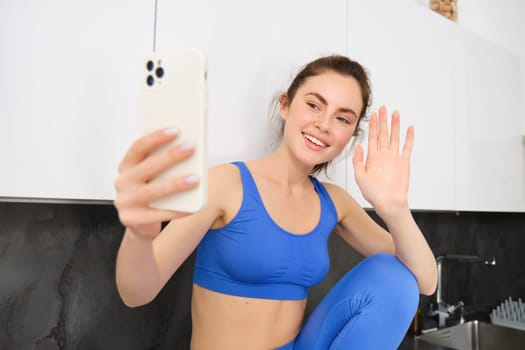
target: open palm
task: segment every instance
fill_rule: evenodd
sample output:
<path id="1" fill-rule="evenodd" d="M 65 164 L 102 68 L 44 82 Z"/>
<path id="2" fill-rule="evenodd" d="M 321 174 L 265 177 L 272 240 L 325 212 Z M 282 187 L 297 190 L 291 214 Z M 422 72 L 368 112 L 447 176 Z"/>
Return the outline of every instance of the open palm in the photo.
<path id="1" fill-rule="evenodd" d="M 363 148 L 357 144 L 353 160 L 355 178 L 364 198 L 371 204 L 378 213 L 388 213 L 394 210 L 408 207 L 408 195 L 410 164 L 410 159 L 414 137 L 414 127 L 408 127 L 402 152 L 400 154 L 400 117 L 398 112 L 392 113 L 390 133 L 388 127 L 386 107 L 379 108 L 379 115 L 373 113 L 370 119 L 369 125 L 368 148 L 367 156 L 365 162 Z"/>

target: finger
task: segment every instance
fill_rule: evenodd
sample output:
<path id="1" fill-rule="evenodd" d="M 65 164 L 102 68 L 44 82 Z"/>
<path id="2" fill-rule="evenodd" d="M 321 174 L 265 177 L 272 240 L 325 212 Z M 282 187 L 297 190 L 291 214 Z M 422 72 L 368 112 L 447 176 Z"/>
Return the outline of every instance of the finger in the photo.
<path id="1" fill-rule="evenodd" d="M 189 215 L 188 213 L 173 211 L 158 209 L 154 209 L 142 207 L 132 208 L 123 211 L 119 217 L 121 223 L 125 226 L 138 226 L 148 224 L 168 221 L 179 217 Z"/>
<path id="2" fill-rule="evenodd" d="M 156 182 L 152 182 L 142 186 L 136 186 L 121 194 L 115 199 L 115 205 L 118 209 L 141 206 L 147 206 L 149 202 L 195 188 L 199 185 L 199 181 L 198 177 L 191 175 L 179 177 L 164 180 Z"/>
<path id="3" fill-rule="evenodd" d="M 154 200 L 160 199 L 172 195 L 176 195 L 181 192 L 187 191 L 196 188 L 199 184 L 199 180 L 198 176 L 194 175 L 185 175 L 187 176 L 173 178 L 155 182 L 151 182 L 144 187 L 144 192 L 143 197 L 145 201 L 149 203 Z"/>
<path id="4" fill-rule="evenodd" d="M 414 126 L 410 126 L 407 130 L 405 141 L 402 154 L 403 157 L 410 159 L 412 151 L 415 134 Z"/>
<path id="5" fill-rule="evenodd" d="M 369 123 L 368 144 L 368 152 L 372 152 L 376 151 L 378 147 L 377 130 L 377 115 L 374 111 L 371 116 Z"/>
<path id="6" fill-rule="evenodd" d="M 363 162 L 364 158 L 364 154 L 363 149 L 360 144 L 355 145 L 354 155 L 352 161 L 354 169 L 354 174 L 356 179 L 361 177 L 365 171 L 365 167 Z"/>
<path id="7" fill-rule="evenodd" d="M 173 147 L 165 148 L 167 149 L 154 153 L 148 157 L 131 171 L 127 174 L 127 178 L 132 181 L 147 182 L 169 168 L 183 161 L 193 155 L 194 151 L 194 146 L 189 143 L 183 143 Z"/>
<path id="8" fill-rule="evenodd" d="M 397 154 L 399 152 L 400 134 L 400 116 L 398 111 L 394 111 L 393 116 L 392 114 L 391 126 L 390 145 L 390 149 L 395 150 Z"/>
<path id="9" fill-rule="evenodd" d="M 390 143 L 388 131 L 387 118 L 387 111 L 385 107 L 381 106 L 379 110 L 378 134 L 378 148 L 381 149 L 387 149 L 390 147 Z"/>
<path id="10" fill-rule="evenodd" d="M 166 129 L 157 130 L 142 137 L 135 141 L 124 156 L 119 166 L 119 172 L 122 172 L 139 163 L 151 152 L 161 146 L 175 139 L 178 133 L 178 129 L 174 128 L 164 128 Z"/>

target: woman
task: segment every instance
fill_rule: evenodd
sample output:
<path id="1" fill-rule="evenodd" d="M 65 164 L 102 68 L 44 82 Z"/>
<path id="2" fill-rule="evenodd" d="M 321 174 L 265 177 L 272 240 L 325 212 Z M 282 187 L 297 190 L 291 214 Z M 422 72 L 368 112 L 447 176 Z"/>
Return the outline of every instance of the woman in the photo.
<path id="1" fill-rule="evenodd" d="M 198 186 L 195 177 L 177 178 L 161 184 L 148 184 L 149 180 L 167 168 L 191 156 L 193 150 L 187 144 L 150 155 L 152 151 L 176 138 L 173 129 L 158 131 L 136 141 L 122 161 L 116 182 L 117 194 L 115 202 L 122 224 L 127 228 L 117 257 L 117 287 L 124 302 L 131 307 L 150 302 L 187 257 L 197 248 L 192 301 L 192 349 L 396 349 L 404 336 L 418 303 L 418 293 L 429 295 L 434 292 L 437 272 L 433 255 L 410 213 L 407 200 L 410 155 L 414 136 L 413 127 L 408 128 L 403 149 L 400 155 L 400 128 L 399 113 L 393 113 L 389 132 L 386 109 L 382 107 L 370 116 L 367 160 L 365 164 L 362 146 L 356 145 L 353 161 L 356 180 L 363 195 L 386 224 L 390 233 L 377 225 L 348 193 L 336 185 L 320 182 L 311 175 L 323 170 L 338 155 L 358 132 L 370 101 L 370 88 L 366 73 L 358 63 L 343 56 L 328 56 L 315 60 L 304 67 L 278 102 L 282 128 L 282 141 L 274 152 L 260 159 L 217 166 L 209 170 L 208 204 L 195 214 L 176 213 L 148 208 L 148 201 Z M 342 278 L 325 297 L 303 325 L 303 318 L 308 288 L 320 282 L 328 272 L 327 238 L 333 231 L 366 258 Z M 161 221 L 171 221 L 161 232 Z"/>

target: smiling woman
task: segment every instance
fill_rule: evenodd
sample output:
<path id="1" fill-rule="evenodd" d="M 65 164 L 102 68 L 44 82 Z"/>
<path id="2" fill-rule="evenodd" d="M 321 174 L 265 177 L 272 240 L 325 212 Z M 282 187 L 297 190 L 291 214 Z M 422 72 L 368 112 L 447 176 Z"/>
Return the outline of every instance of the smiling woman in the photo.
<path id="1" fill-rule="evenodd" d="M 340 75 L 339 77 L 351 77 L 348 83 L 350 90 L 354 94 L 349 94 L 349 99 L 345 100 L 345 104 L 349 104 L 350 102 L 354 105 L 353 109 L 349 107 L 342 107 L 337 111 L 342 115 L 335 117 L 340 121 L 354 127 L 354 141 L 358 141 L 364 133 L 359 123 L 366 118 L 367 109 L 371 104 L 372 93 L 367 73 L 359 63 L 351 60 L 345 61 L 340 59 L 340 56 L 328 56 L 321 59 L 316 60 L 305 66 L 295 78 L 286 92 L 279 95 L 274 102 L 274 106 L 273 110 L 279 112 L 272 116 L 277 122 L 280 133 L 279 137 L 282 138 L 284 131 L 285 123 L 282 117 L 282 110 L 288 102 L 294 99 L 299 86 L 303 84 L 305 79 L 311 76 L 318 76 L 321 72 L 330 73 L 335 76 Z M 325 108 L 329 105 L 325 97 L 318 92 L 307 92 L 302 98 L 310 97 L 310 101 L 306 102 L 311 109 L 322 113 L 321 108 Z M 316 165 L 312 170 L 312 174 L 316 174 L 327 168 L 330 162 Z M 329 77 L 326 83 L 331 84 Z M 361 104 L 357 99 L 361 98 Z M 304 137 L 314 137 L 311 135 Z"/>
<path id="2" fill-rule="evenodd" d="M 431 251 L 410 213 L 407 202 L 409 165 L 414 133 L 409 127 L 403 149 L 400 153 L 399 113 L 393 113 L 390 130 L 385 107 L 371 115 L 367 158 L 365 162 L 362 147 L 357 145 L 353 161 L 357 182 L 364 196 L 387 225 L 390 232 L 377 225 L 348 193 L 334 184 L 322 183 L 313 176 L 328 165 L 346 146 L 357 133 L 366 112 L 371 94 L 367 76 L 360 64 L 344 56 L 330 56 L 317 59 L 305 66 L 278 100 L 279 117 L 282 121 L 282 139 L 276 150 L 260 159 L 220 165 L 210 169 L 208 179 L 208 202 L 203 209 L 193 214 L 166 211 L 149 208 L 148 202 L 158 197 L 171 195 L 199 185 L 182 177 L 150 184 L 152 169 L 163 170 L 191 156 L 193 149 L 167 149 L 152 153 L 156 149 L 178 137 L 171 130 L 155 132 L 136 141 L 122 161 L 116 182 L 117 196 L 115 204 L 126 230 L 117 259 L 117 288 L 127 306 L 138 306 L 150 302 L 190 254 L 197 249 L 192 300 L 192 349 L 371 349 L 396 349 L 404 336 L 418 304 L 418 292 L 432 295 L 436 284 L 436 265 Z M 329 264 L 327 241 L 333 231 L 366 258 L 343 277 L 325 297 L 307 320 L 302 322 L 309 288 L 319 283 L 327 275 Z M 172 221 L 161 231 L 161 221 Z M 164 152 L 173 152 L 174 157 L 163 157 Z"/>

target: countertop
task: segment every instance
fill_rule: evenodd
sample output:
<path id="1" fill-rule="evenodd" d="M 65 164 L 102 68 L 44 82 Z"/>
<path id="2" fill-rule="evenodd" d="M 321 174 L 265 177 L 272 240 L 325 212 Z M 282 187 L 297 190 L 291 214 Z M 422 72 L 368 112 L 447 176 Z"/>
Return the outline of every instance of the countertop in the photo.
<path id="1" fill-rule="evenodd" d="M 399 350 L 454 350 L 450 348 L 442 346 L 435 345 L 425 342 L 424 341 L 415 339 L 413 336 L 407 335 L 403 340 L 398 349 Z"/>
<path id="2" fill-rule="evenodd" d="M 409 333 L 408 332 L 397 350 L 455 350 L 452 348 L 431 344 L 424 341 L 416 339 L 414 336 Z M 478 307 L 473 311 L 469 311 L 467 315 L 466 313 L 464 316 L 465 321 L 477 320 L 490 323 L 490 318 L 488 310 L 483 310 Z M 437 326 L 436 320 L 428 318 L 423 318 L 423 329 L 430 330 Z M 458 323 L 458 317 L 451 317 L 447 322 L 447 326 L 452 326 Z"/>

